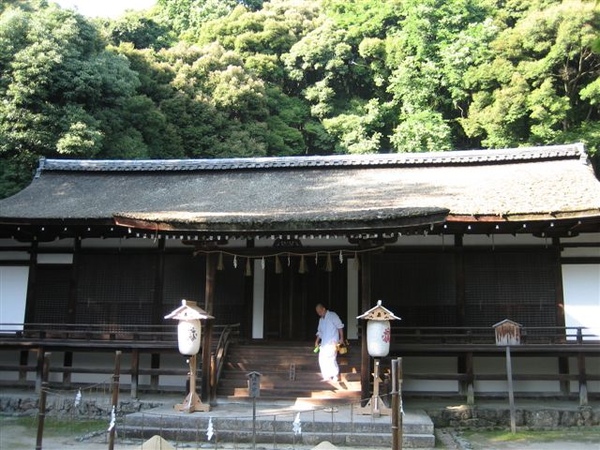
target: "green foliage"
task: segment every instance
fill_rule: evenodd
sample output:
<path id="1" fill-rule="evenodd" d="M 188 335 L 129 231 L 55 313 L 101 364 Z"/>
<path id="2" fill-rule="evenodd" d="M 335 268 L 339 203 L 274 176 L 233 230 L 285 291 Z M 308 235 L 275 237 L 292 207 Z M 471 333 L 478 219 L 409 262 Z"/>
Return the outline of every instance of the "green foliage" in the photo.
<path id="1" fill-rule="evenodd" d="M 599 31 L 598 7 L 589 1 L 567 0 L 563 2 L 554 2 L 525 11 L 512 27 L 505 28 L 492 43 L 493 51 L 477 70 L 488 75 L 479 78 L 473 77 L 473 87 L 477 90 L 468 115 L 462 121 L 465 131 L 472 136 L 479 136 L 485 146 L 507 146 L 563 142 L 566 136 L 571 136 L 574 129 L 589 129 L 581 125 L 599 118 L 598 99 L 598 80 L 600 73 L 600 58 L 591 49 Z M 576 140 L 583 140 L 584 134 Z"/>
<path id="2" fill-rule="evenodd" d="M 157 3 L 160 15 L 169 22 L 172 28 L 179 34 L 191 29 L 199 28 L 202 23 L 208 20 L 224 16 L 230 13 L 236 4 L 236 0 L 158 0 Z"/>
<path id="3" fill-rule="evenodd" d="M 127 62 L 115 55 L 107 54 L 96 30 L 79 16 L 55 7 L 50 7 L 39 12 L 29 13 L 9 10 L 1 16 L 0 40 L 7 42 L 12 55 L 2 55 L 0 94 L 4 101 L 0 105 L 0 132 L 3 136 L 0 154 L 3 158 L 16 158 L 19 152 L 26 150 L 29 154 L 50 155 L 57 151 L 66 155 L 75 154 L 81 157 L 92 157 L 99 149 L 101 138 L 97 129 L 97 123 L 89 112 L 80 105 L 100 100 L 109 103 L 113 100 L 118 89 L 126 89 L 135 83 L 135 75 L 126 78 L 121 66 Z M 18 24 L 15 28 L 4 27 L 6 18 L 9 24 Z"/>
<path id="4" fill-rule="evenodd" d="M 451 131 L 447 123 L 441 116 L 441 114 L 434 111 L 421 110 L 421 111 L 406 114 L 403 119 L 394 131 L 391 141 L 397 151 L 402 153 L 406 152 L 439 151 L 446 151 L 452 149 L 451 140 Z"/>
<path id="5" fill-rule="evenodd" d="M 352 153 L 440 151 L 479 147 L 504 147 L 582 141 L 598 160 L 600 100 L 600 6 L 591 0 L 335 0 L 159 0 L 156 9 L 142 13 L 131 12 L 115 20 L 92 21 L 43 0 L 4 1 L 0 7 L 0 197 L 16 191 L 28 181 L 39 157 L 116 158 L 210 158 L 215 157 Z"/>
<path id="6" fill-rule="evenodd" d="M 122 43 L 131 43 L 137 49 L 150 48 L 158 50 L 169 46 L 175 41 L 168 27 L 159 23 L 153 18 L 149 18 L 138 12 L 129 12 L 122 17 L 115 20 L 104 20 L 100 25 L 103 34 L 112 45 L 118 46 Z"/>
<path id="7" fill-rule="evenodd" d="M 379 114 L 379 106 L 376 100 L 372 100 L 367 103 L 356 100 L 352 110 L 328 119 L 323 119 L 323 124 L 325 128 L 330 134 L 338 139 L 338 143 L 336 146 L 336 153 L 349 153 L 353 154 L 376 153 L 381 147 L 381 133 L 377 131 L 380 119 Z"/>

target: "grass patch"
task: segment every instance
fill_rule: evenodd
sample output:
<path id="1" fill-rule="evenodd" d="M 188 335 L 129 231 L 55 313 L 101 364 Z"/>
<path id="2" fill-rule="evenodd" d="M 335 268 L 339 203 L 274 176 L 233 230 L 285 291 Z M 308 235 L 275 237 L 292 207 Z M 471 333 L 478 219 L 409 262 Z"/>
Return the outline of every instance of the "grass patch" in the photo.
<path id="1" fill-rule="evenodd" d="M 108 426 L 108 421 L 104 420 L 87 420 L 65 419 L 50 417 L 46 417 L 44 421 L 44 436 L 52 437 L 71 436 L 75 437 L 107 430 Z M 37 417 L 20 417 L 0 416 L 0 429 L 6 427 L 22 427 L 30 432 L 34 430 L 37 431 L 38 424 Z"/>
<path id="2" fill-rule="evenodd" d="M 600 427 L 595 426 L 593 427 L 569 428 L 565 428 L 550 430 L 519 430 L 514 434 L 509 431 L 482 431 L 476 430 L 463 431 L 461 434 L 469 441 L 480 441 L 484 440 L 491 443 L 512 442 L 553 442 L 562 441 L 585 442 L 591 442 L 596 443 L 600 442 Z"/>

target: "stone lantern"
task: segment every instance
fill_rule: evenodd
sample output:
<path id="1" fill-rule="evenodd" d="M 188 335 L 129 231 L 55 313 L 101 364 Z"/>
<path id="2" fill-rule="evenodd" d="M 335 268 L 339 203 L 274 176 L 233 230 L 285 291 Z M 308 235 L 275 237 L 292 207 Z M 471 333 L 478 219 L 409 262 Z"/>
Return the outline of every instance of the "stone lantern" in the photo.
<path id="1" fill-rule="evenodd" d="M 379 395 L 379 385 L 380 381 L 379 372 L 380 361 L 379 358 L 387 356 L 389 353 L 391 337 L 391 320 L 402 320 L 390 311 L 382 306 L 382 301 L 378 300 L 377 305 L 356 318 L 367 320 L 367 350 L 370 356 L 374 357 L 374 370 L 373 395 L 365 406 L 358 409 L 361 414 L 370 414 L 377 418 L 382 414 L 391 414 L 391 409 L 386 407 Z"/>
<path id="2" fill-rule="evenodd" d="M 196 411 L 210 411 L 210 405 L 203 404 L 196 392 L 197 355 L 200 349 L 201 335 L 201 320 L 214 319 L 193 301 L 189 301 L 184 299 L 181 306 L 165 316 L 165 319 L 172 319 L 179 320 L 178 327 L 178 349 L 181 354 L 189 357 L 188 361 L 189 365 L 189 392 L 182 404 L 175 405 L 175 409 L 190 413 Z"/>

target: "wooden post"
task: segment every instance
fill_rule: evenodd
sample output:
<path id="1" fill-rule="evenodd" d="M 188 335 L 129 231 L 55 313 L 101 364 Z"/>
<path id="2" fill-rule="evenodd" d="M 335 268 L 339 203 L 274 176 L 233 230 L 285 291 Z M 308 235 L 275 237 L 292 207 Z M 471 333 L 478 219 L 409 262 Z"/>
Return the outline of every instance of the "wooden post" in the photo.
<path id="1" fill-rule="evenodd" d="M 201 398 L 203 402 L 210 403 L 210 396 L 211 366 L 212 341 L 213 325 L 213 320 L 206 320 L 205 323 L 203 336 L 202 357 L 202 361 Z"/>
<path id="2" fill-rule="evenodd" d="M 399 424 L 398 429 L 399 435 L 398 439 L 400 447 L 402 450 L 403 440 L 403 417 L 404 413 L 403 406 L 402 393 L 403 371 L 402 358 L 397 358 L 398 362 L 398 390 L 399 412 Z"/>
<path id="3" fill-rule="evenodd" d="M 507 372 L 508 390 L 510 410 L 510 419 L 511 431 L 513 434 L 516 433 L 516 416 L 515 407 L 513 386 L 512 371 L 512 365 L 511 358 L 510 347 L 508 344 L 506 347 L 506 366 Z"/>
<path id="4" fill-rule="evenodd" d="M 367 326 L 366 321 L 362 321 L 361 330 L 361 400 L 365 403 L 370 396 L 370 384 L 371 380 L 370 359 L 367 348 Z M 371 281 L 372 259 L 372 255 L 368 252 L 361 255 L 360 275 L 361 283 L 361 307 L 364 312 L 371 307 Z"/>
<path id="5" fill-rule="evenodd" d="M 474 405 L 475 401 L 474 400 L 474 380 L 473 357 L 473 352 L 468 352 L 465 356 L 466 370 L 466 374 L 467 378 L 466 383 L 466 387 L 467 405 Z"/>
<path id="6" fill-rule="evenodd" d="M 464 326 L 466 316 L 465 271 L 463 238 L 463 234 L 456 234 L 454 237 L 454 248 L 455 276 L 456 314 L 456 322 L 458 326 Z"/>
<path id="7" fill-rule="evenodd" d="M 44 359 L 44 348 L 40 346 L 37 350 L 37 360 L 36 377 L 35 391 L 38 395 L 41 393 L 43 381 Z"/>
<path id="8" fill-rule="evenodd" d="M 367 415 L 371 415 L 376 418 L 382 415 L 389 415 L 392 413 L 392 409 L 386 406 L 380 396 L 379 391 L 380 379 L 379 374 L 380 362 L 379 358 L 374 358 L 373 393 L 364 407 L 356 406 L 357 413 Z"/>
<path id="9" fill-rule="evenodd" d="M 192 413 L 197 411 L 201 411 L 205 412 L 210 411 L 210 405 L 202 403 L 202 401 L 197 393 L 196 381 L 197 375 L 197 355 L 190 356 L 188 361 L 189 365 L 189 392 L 182 404 L 177 404 L 173 407 L 178 411 Z"/>
<path id="10" fill-rule="evenodd" d="M 374 370 L 373 391 L 373 395 L 371 401 L 371 412 L 373 417 L 380 417 L 382 407 L 381 407 L 380 403 L 382 403 L 379 394 L 379 375 L 380 361 L 377 357 L 374 361 Z"/>
<path id="11" fill-rule="evenodd" d="M 587 382 L 586 373 L 585 355 L 580 351 L 577 356 L 578 364 L 578 372 L 579 390 L 580 406 L 587 406 L 588 404 Z"/>
<path id="12" fill-rule="evenodd" d="M 210 383 L 210 394 L 209 403 L 212 405 L 216 405 L 217 399 L 217 359 L 216 355 L 212 354 L 211 357 Z"/>
<path id="13" fill-rule="evenodd" d="M 392 367 L 392 393 L 391 391 L 392 399 L 392 450 L 402 450 L 402 440 L 401 419 L 398 417 L 401 415 L 400 408 L 398 384 L 399 382 L 398 368 L 399 360 L 401 364 L 400 358 L 391 361 Z"/>
<path id="14" fill-rule="evenodd" d="M 553 261 L 555 269 L 555 296 L 556 326 L 566 328 L 566 323 L 564 303 L 564 289 L 562 280 L 561 259 L 561 247 L 560 238 L 556 237 L 552 237 L 552 243 Z M 564 356 L 558 356 L 558 366 L 559 374 L 564 375 L 562 374 L 569 375 L 569 358 Z M 570 382 L 567 378 L 559 382 L 561 393 L 567 398 L 570 392 Z M 561 338 L 565 338 L 565 336 L 561 336 Z"/>
<path id="15" fill-rule="evenodd" d="M 64 352 L 63 361 L 63 367 L 66 368 L 72 368 L 73 362 L 73 352 L 67 351 Z M 63 385 L 67 387 L 70 386 L 71 382 L 71 371 L 69 370 L 67 371 L 63 371 Z"/>
<path id="16" fill-rule="evenodd" d="M 29 351 L 27 350 L 23 350 L 20 352 L 19 361 L 19 367 L 20 365 L 19 374 L 19 383 L 22 384 L 26 384 L 27 380 L 27 374 L 28 372 L 26 368 L 24 368 L 28 365 L 29 355 Z"/>
<path id="17" fill-rule="evenodd" d="M 211 398 L 212 386 L 211 381 L 212 377 L 211 362 L 212 344 L 213 320 L 206 320 L 204 326 L 202 352 L 201 368 L 202 372 L 201 383 L 201 401 L 207 403 L 211 403 Z M 216 256 L 209 253 L 206 257 L 205 290 L 205 311 L 211 316 L 214 308 L 215 283 L 216 279 L 216 266 L 217 268 Z"/>
<path id="18" fill-rule="evenodd" d="M 119 388 L 120 372 L 120 367 L 121 351 L 115 351 L 115 363 L 112 386 L 112 401 L 111 420 L 111 424 L 109 428 L 109 441 L 108 450 L 114 450 L 114 445 L 116 429 L 116 424 L 112 421 L 115 420 L 118 403 Z"/>
<path id="19" fill-rule="evenodd" d="M 160 367 L 161 356 L 160 353 L 151 353 L 151 369 L 159 369 Z M 152 391 L 157 391 L 159 386 L 159 375 L 153 372 L 150 377 L 150 387 Z"/>
<path id="20" fill-rule="evenodd" d="M 130 396 L 135 399 L 138 398 L 139 376 L 139 364 L 140 356 L 139 349 L 133 349 L 131 356 L 131 391 Z"/>
<path id="21" fill-rule="evenodd" d="M 570 373 L 569 362 L 569 357 L 559 356 L 558 359 L 558 370 L 560 375 L 567 375 Z M 568 398 L 570 391 L 570 382 L 567 378 L 559 382 L 560 386 L 560 390 L 562 394 L 566 398 Z"/>
<path id="22" fill-rule="evenodd" d="M 45 353 L 43 356 L 43 366 L 41 379 L 41 383 L 39 395 L 40 396 L 39 401 L 38 424 L 36 442 L 36 450 L 41 450 L 42 448 L 43 437 L 45 416 L 46 406 L 46 388 L 48 383 L 49 365 L 50 353 Z"/>

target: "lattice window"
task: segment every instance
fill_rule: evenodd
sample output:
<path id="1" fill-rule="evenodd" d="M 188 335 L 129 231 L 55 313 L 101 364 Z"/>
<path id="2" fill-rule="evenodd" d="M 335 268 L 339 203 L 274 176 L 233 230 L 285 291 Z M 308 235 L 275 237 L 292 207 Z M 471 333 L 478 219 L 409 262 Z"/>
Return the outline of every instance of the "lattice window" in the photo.
<path id="1" fill-rule="evenodd" d="M 454 255 L 450 253 L 416 253 L 406 253 L 377 255 L 373 259 L 372 282 L 373 301 L 381 299 L 384 305 L 402 319 L 402 326 L 455 326 L 457 322 L 456 317 L 456 296 Z"/>
<path id="2" fill-rule="evenodd" d="M 38 265 L 36 277 L 35 306 L 32 321 L 36 323 L 54 323 L 61 324 L 67 322 L 67 315 L 69 291 L 69 286 L 71 274 L 71 265 Z"/>
<path id="3" fill-rule="evenodd" d="M 156 257 L 142 254 L 110 254 L 106 255 L 94 254 L 85 254 L 80 257 L 76 322 L 81 323 L 104 324 L 151 324 L 154 290 Z"/>
<path id="4" fill-rule="evenodd" d="M 469 253 L 465 254 L 466 312 L 466 326 L 490 326 L 506 318 L 510 319 L 529 327 L 557 326 L 556 291 L 556 264 L 552 251 L 523 251 L 505 252 L 497 251 L 492 253 Z"/>

